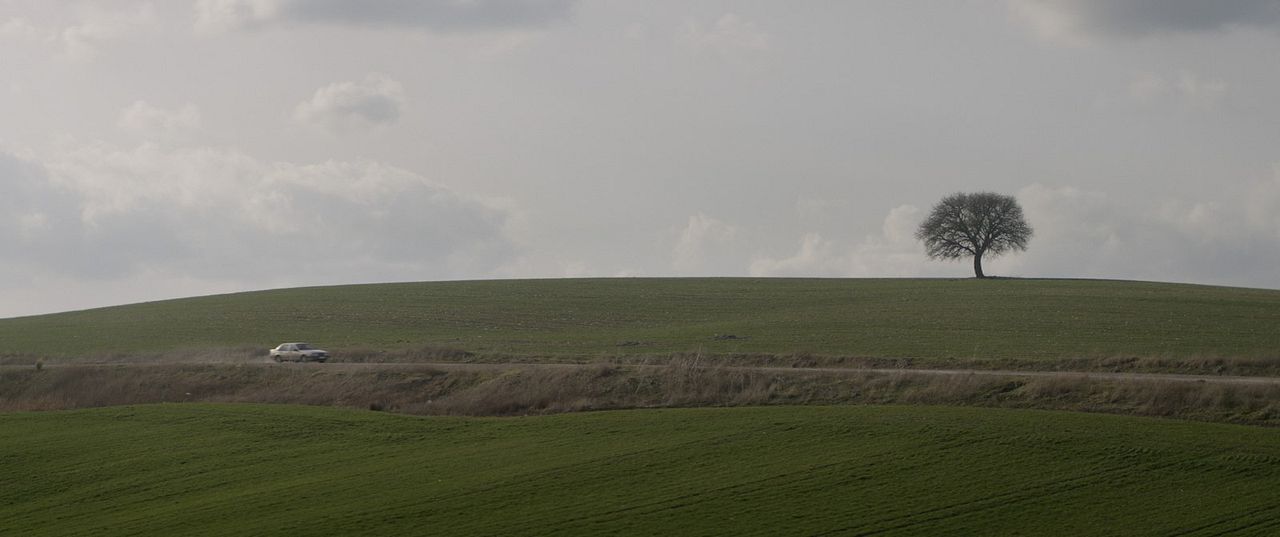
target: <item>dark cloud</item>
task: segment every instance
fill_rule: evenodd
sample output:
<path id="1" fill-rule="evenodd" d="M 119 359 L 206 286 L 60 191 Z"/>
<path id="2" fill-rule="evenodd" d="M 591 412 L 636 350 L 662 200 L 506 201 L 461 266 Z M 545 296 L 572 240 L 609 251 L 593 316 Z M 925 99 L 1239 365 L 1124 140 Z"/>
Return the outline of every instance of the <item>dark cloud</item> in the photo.
<path id="1" fill-rule="evenodd" d="M 51 183 L 45 170 L 37 163 L 0 152 L 0 264 L 8 265 L 39 266 L 74 259 L 82 231 L 79 223 L 78 198 L 74 193 Z"/>
<path id="2" fill-rule="evenodd" d="M 1121 37 L 1138 37 L 1159 34 L 1220 31 L 1234 27 L 1249 26 L 1263 27 L 1280 25 L 1280 2 L 1274 0 L 1011 0 L 1014 10 L 1046 34 L 1071 34 L 1079 36 Z"/>

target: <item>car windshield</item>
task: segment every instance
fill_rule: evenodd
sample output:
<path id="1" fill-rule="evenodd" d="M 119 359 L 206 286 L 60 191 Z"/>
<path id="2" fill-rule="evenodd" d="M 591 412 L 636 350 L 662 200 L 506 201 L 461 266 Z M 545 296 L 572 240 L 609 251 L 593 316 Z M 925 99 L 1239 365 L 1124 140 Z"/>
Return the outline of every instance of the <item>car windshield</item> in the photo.
<path id="1" fill-rule="evenodd" d="M 308 344 L 304 343 L 303 343 L 301 343 L 296 345 L 296 349 L 299 350 L 308 350 L 313 348 Z"/>

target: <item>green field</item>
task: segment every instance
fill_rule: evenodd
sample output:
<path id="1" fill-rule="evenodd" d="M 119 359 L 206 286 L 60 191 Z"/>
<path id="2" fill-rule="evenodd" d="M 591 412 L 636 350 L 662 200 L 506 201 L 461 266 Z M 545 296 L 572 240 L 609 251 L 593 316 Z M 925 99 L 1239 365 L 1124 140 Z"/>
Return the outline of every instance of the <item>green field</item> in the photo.
<path id="1" fill-rule="evenodd" d="M 334 350 L 446 347 L 474 352 L 535 356 L 602 356 L 704 351 L 712 354 L 805 352 L 832 355 L 950 359 L 1051 359 L 1069 357 L 1274 358 L 1280 354 L 1280 291 L 1136 282 L 1067 280 L 719 279 L 620 279 L 520 280 L 389 284 L 292 289 L 213 296 L 0 320 L 0 355 L 94 355 L 250 346 L 262 349 L 284 340 L 312 341 Z"/>
<path id="2" fill-rule="evenodd" d="M 1280 529 L 1280 505 L 1273 500 L 1280 481 L 1280 430 L 1138 418 L 1035 411 L 922 407 L 795 407 L 598 412 L 527 418 L 417 418 L 380 413 L 286 406 L 172 404 L 63 412 L 0 414 L 0 535 L 607 535 L 941 535 L 1275 535 Z"/>
<path id="3" fill-rule="evenodd" d="M 459 349 L 482 359 L 519 361 L 648 356 L 683 352 L 912 358 L 926 365 L 1036 364 L 1045 368 L 1110 368 L 1126 357 L 1166 359 L 1210 372 L 1274 373 L 1280 352 L 1280 291 L 1132 282 L 1063 280 L 714 279 L 542 280 L 387 284 L 294 289 L 212 296 L 0 320 L 0 357 L 15 365 L 38 356 L 53 357 L 50 368 L 8 367 L 0 371 L 7 408 L 60 408 L 144 401 L 278 401 L 346 406 L 339 408 L 185 403 L 65 411 L 0 413 L 0 536 L 17 535 L 1074 535 L 1280 535 L 1280 429 L 1120 416 L 1025 410 L 923 406 L 788 406 L 591 412 L 516 418 L 415 417 L 350 409 L 381 402 L 431 413 L 504 414 L 562 409 L 734 404 L 817 404 L 895 401 L 1084 409 L 1272 424 L 1277 416 L 1270 386 L 1155 382 L 1101 384 L 1084 380 L 906 377 L 870 372 L 857 376 L 791 378 L 773 373 L 696 367 L 702 355 L 677 357 L 658 369 L 603 365 L 587 368 L 481 372 L 230 364 L 74 366 L 58 360 L 130 354 L 159 360 L 199 355 L 202 349 L 264 348 L 284 340 L 310 340 L 351 359 L 384 350 Z"/>

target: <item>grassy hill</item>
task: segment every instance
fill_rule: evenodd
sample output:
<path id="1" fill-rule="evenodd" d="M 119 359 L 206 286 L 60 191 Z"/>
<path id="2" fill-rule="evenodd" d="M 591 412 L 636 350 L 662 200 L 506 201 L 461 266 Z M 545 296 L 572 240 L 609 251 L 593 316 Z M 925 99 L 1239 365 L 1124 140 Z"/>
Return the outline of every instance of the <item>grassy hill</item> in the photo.
<path id="1" fill-rule="evenodd" d="M 289 289 L 182 299 L 57 314 L 0 320 L 0 354 L 73 355 L 166 351 L 214 347 L 267 347 L 286 340 L 312 341 L 334 350 L 446 347 L 481 353 L 596 356 L 702 351 L 713 353 L 811 353 L 884 357 L 1030 359 L 1127 356 L 1189 358 L 1218 357 L 1275 357 L 1280 350 L 1280 291 L 1134 282 L 1065 280 L 719 279 L 608 279 L 518 280 L 388 284 Z"/>
<path id="2" fill-rule="evenodd" d="M 520 418 L 413 417 L 347 409 L 191 403 L 0 415 L 0 535 L 462 535 L 741 534 L 906 535 L 953 534 L 1170 535 L 1271 535 L 1280 532 L 1280 508 L 1272 501 L 1280 479 L 1280 429 L 1029 410 L 888 406 L 715 408 L 596 412 Z M 0 320 L 0 356 L 99 356 L 116 353 L 188 354 L 203 348 L 266 347 L 283 340 L 310 340 L 351 356 L 369 349 L 453 348 L 529 359 L 706 351 L 710 353 L 793 353 L 918 358 L 931 361 L 1027 360 L 1058 367 L 1077 357 L 1162 357 L 1189 362 L 1217 356 L 1272 364 L 1280 355 L 1280 291 L 1114 281 L 1026 280 L 589 279 L 385 284 L 294 289 L 212 296 Z M 0 369 L 0 401 L 22 408 L 58 408 L 67 394 L 88 397 L 86 405 L 118 404 L 112 394 L 155 400 L 288 401 L 358 407 L 404 395 L 403 405 L 491 405 L 507 400 L 502 409 L 600 408 L 592 397 L 626 395 L 617 406 L 723 404 L 718 389 L 738 404 L 895 401 L 1093 409 L 1204 417 L 1157 409 L 1212 407 L 1208 418 L 1273 423 L 1275 390 L 1186 383 L 1118 384 L 1104 391 L 1087 381 L 879 376 L 795 379 L 763 372 L 705 370 L 676 364 L 660 369 L 607 367 L 480 372 L 387 371 L 350 367 L 244 367 L 236 365 L 14 368 Z"/>
<path id="3" fill-rule="evenodd" d="M 755 535 L 798 534 L 849 535 L 1014 534 L 1061 535 L 1274 535 L 1280 528 L 1280 507 L 1273 500 L 1280 477 L 1280 430 L 1059 412 L 923 407 L 839 407 L 649 410 L 498 419 L 424 418 L 318 408 L 238 405 L 160 405 L 65 412 L 0 414 L 0 527 L 12 535 L 597 535 L 608 534 Z"/>

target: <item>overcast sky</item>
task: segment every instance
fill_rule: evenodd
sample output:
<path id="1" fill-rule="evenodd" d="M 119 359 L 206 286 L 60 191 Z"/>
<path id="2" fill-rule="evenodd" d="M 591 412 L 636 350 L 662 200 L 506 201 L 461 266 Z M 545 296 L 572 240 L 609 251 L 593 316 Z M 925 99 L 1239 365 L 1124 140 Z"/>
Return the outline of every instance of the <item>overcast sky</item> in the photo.
<path id="1" fill-rule="evenodd" d="M 1027 251 L 987 262 L 988 275 L 1140 279 L 1280 288 L 1280 0 L 743 1 L 387 0 L 0 1 L 0 317 L 220 292 L 334 283 L 572 276 L 971 276 L 970 264 L 927 260 L 912 233 L 934 202 L 953 191 L 993 191 L 1017 196 L 1035 233 Z"/>

